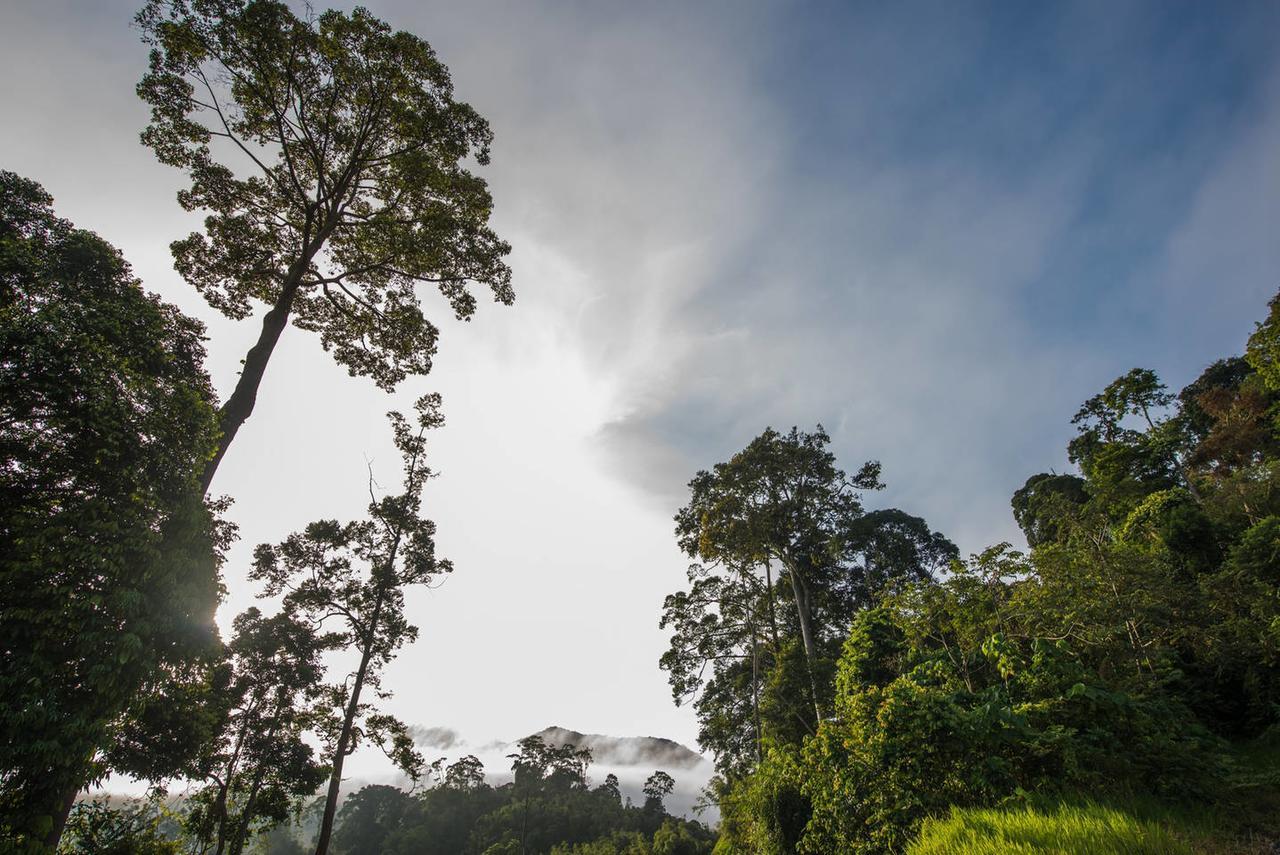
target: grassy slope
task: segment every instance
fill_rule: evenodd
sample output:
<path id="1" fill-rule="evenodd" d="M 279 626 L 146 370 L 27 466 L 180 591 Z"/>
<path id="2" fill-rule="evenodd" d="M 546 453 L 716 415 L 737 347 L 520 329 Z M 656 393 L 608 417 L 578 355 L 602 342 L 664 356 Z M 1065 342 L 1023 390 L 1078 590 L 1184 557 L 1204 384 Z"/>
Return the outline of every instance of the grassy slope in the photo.
<path id="1" fill-rule="evenodd" d="M 1082 801 L 1011 808 L 953 810 L 950 816 L 925 821 L 919 839 L 908 848 L 908 855 L 1130 855 L 1183 855 L 1188 852 L 1209 855 L 1271 855 L 1280 844 L 1280 734 L 1274 733 L 1235 749 L 1237 771 L 1232 789 L 1213 806 L 1172 806 L 1147 799 L 1129 799 L 1107 806 Z"/>
<path id="2" fill-rule="evenodd" d="M 1076 806 L 1064 805 L 1048 811 L 1027 808 L 1007 809 L 953 810 L 949 817 L 925 821 L 919 839 L 908 848 L 908 855 L 1047 855 L 1051 853 L 1078 853 L 1090 855 L 1192 855 L 1193 850 L 1160 825 L 1139 820 L 1118 810 L 1095 805 Z"/>

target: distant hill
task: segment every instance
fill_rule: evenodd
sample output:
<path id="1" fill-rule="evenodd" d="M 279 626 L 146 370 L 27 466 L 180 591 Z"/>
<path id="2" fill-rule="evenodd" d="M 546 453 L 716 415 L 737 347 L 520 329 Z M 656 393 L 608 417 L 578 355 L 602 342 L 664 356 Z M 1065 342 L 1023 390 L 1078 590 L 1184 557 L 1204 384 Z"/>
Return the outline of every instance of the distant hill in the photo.
<path id="1" fill-rule="evenodd" d="M 624 766 L 642 766 L 654 769 L 692 769 L 709 761 L 698 753 L 675 741 L 659 737 L 618 737 L 599 734 L 587 734 L 557 726 L 550 726 L 533 735 L 541 737 L 548 744 L 559 746 L 570 744 L 591 750 L 593 764 Z"/>

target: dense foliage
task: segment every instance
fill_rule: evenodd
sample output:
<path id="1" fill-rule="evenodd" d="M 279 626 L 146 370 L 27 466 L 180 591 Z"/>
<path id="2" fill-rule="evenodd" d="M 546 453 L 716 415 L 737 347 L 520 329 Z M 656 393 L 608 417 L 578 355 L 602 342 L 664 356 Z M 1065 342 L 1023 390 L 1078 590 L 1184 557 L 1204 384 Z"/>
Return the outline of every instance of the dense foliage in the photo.
<path id="1" fill-rule="evenodd" d="M 832 711 L 810 735 L 766 727 L 759 762 L 735 770 L 716 785 L 724 819 L 718 851 L 762 853 L 901 852 L 929 816 L 1027 798 L 1144 795 L 1162 802 L 1211 804 L 1249 829 L 1275 834 L 1277 768 L 1244 765 L 1232 744 L 1273 734 L 1280 720 L 1280 391 L 1273 374 L 1280 296 L 1243 356 L 1217 361 L 1175 397 L 1152 372 L 1136 368 L 1084 403 L 1074 420 L 1079 430 L 1068 449 L 1079 475 L 1035 475 L 1013 496 L 1013 511 L 1032 548 L 1026 556 L 1000 544 L 934 578 L 885 590 L 843 616 L 851 624 L 830 683 Z M 722 717 L 726 693 L 704 693 L 701 703 Z"/>
<path id="2" fill-rule="evenodd" d="M 203 368 L 202 326 L 143 291 L 119 253 L 102 239 L 53 215 L 50 197 L 35 183 L 4 171 L 0 176 L 0 699 L 0 834 L 33 845 L 56 838 L 76 791 L 113 769 L 152 779 L 177 772 L 207 723 L 199 708 L 210 665 L 220 652 L 212 617 L 220 594 L 218 567 L 225 532 L 201 497 L 196 476 L 215 446 L 214 397 Z"/>
<path id="3" fill-rule="evenodd" d="M 612 774 L 601 784 L 591 788 L 586 775 L 591 752 L 571 745 L 552 745 L 535 736 L 522 740 L 512 758 L 513 781 L 496 787 L 486 783 L 480 761 L 468 756 L 447 767 L 435 764 L 436 785 L 414 795 L 389 786 L 369 786 L 352 795 L 343 805 L 334 839 L 335 849 L 345 855 L 384 853 L 388 855 L 571 855 L 704 855 L 712 850 L 713 835 L 701 824 L 672 817 L 663 808 L 663 797 L 670 792 L 671 777 L 656 771 L 645 788 L 648 795 L 642 807 L 625 804 Z"/>

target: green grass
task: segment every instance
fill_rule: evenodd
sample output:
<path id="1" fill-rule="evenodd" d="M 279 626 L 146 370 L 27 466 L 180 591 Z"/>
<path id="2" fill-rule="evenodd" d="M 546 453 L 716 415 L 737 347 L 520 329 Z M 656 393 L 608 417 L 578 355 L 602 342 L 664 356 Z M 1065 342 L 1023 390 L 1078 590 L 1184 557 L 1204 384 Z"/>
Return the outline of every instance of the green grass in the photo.
<path id="1" fill-rule="evenodd" d="M 1273 728 L 1267 735 L 1233 746 L 1235 769 L 1223 791 L 1198 803 L 1168 803 L 1149 795 L 1108 793 L 1105 805 L 1071 794 L 1033 795 L 1026 806 L 985 809 L 953 809 L 950 815 L 925 821 L 918 839 L 907 848 L 907 855 L 1149 855 L 1154 853 L 1210 855 L 1271 855 L 1280 843 L 1280 729 Z"/>
<path id="2" fill-rule="evenodd" d="M 1063 805 L 1047 811 L 1028 808 L 1006 809 L 953 809 L 949 817 L 926 820 L 919 839 L 908 847 L 907 855 L 1192 855 L 1192 849 L 1160 824 L 1137 819 L 1119 810 L 1098 805 Z"/>

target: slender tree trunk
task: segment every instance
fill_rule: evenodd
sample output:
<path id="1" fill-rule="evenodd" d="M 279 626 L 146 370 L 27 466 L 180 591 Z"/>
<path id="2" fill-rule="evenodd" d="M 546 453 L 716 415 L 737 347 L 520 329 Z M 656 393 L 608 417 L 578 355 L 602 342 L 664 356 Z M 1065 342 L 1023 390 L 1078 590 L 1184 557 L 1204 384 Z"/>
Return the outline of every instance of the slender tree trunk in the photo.
<path id="1" fill-rule="evenodd" d="M 265 766 L 259 765 L 247 799 L 241 812 L 241 816 L 231 840 L 230 855 L 241 855 L 248 837 L 249 825 L 253 817 L 252 813 L 265 771 Z"/>
<path id="2" fill-rule="evenodd" d="M 219 425 L 221 433 L 215 455 L 207 464 L 201 478 L 202 491 L 207 492 L 219 465 L 239 429 L 252 413 L 256 402 L 256 396 L 268 363 L 281 334 L 287 325 L 293 302 L 298 291 L 301 277 L 300 273 L 296 276 L 290 276 L 271 310 L 264 316 L 260 336 L 246 356 L 243 369 L 234 391 L 219 411 Z"/>
<path id="3" fill-rule="evenodd" d="M 256 396 L 267 365 L 280 336 L 287 324 L 294 301 L 313 259 L 329 238 L 340 221 L 340 212 L 334 210 L 318 227 L 318 231 L 311 237 L 314 212 L 309 211 L 300 255 L 290 266 L 283 280 L 280 293 L 271 309 L 264 317 L 260 336 L 246 356 L 240 378 L 232 394 L 220 409 L 219 417 L 221 436 L 214 456 L 206 466 L 201 478 L 201 489 L 207 493 L 217 468 L 239 429 L 252 413 L 256 402 Z"/>
<path id="4" fill-rule="evenodd" d="M 394 528 L 385 566 L 386 576 L 380 582 L 376 599 L 364 638 L 362 657 L 356 675 L 351 695 L 345 711 L 343 727 L 336 748 L 323 817 L 315 855 L 327 855 L 334 821 L 342 768 L 349 744 L 354 721 L 358 711 L 359 698 L 372 654 L 373 645 L 379 632 L 381 613 L 389 588 L 394 587 L 394 570 L 403 532 L 403 526 Z M 416 453 L 408 465 L 406 484 L 412 483 L 418 458 Z"/>
<path id="5" fill-rule="evenodd" d="M 228 821 L 227 808 L 227 793 L 228 785 L 225 783 L 220 786 L 218 797 L 215 804 L 218 821 L 216 837 L 215 855 L 223 855 L 225 847 L 225 832 Z"/>
<path id="6" fill-rule="evenodd" d="M 762 732 L 761 716 L 759 701 L 759 645 L 756 632 L 755 609 L 751 608 L 747 611 L 750 616 L 749 632 L 751 640 L 752 680 L 752 700 L 755 728 L 757 763 L 763 763 Z"/>
<path id="7" fill-rule="evenodd" d="M 315 855 L 327 855 L 335 817 L 343 765 L 348 749 L 352 727 L 357 710 L 364 676 L 371 652 L 367 649 L 361 661 L 353 688 L 351 697 L 344 713 L 343 727 L 334 754 L 333 763 Z"/>
<path id="8" fill-rule="evenodd" d="M 238 821 L 230 839 L 230 855 L 239 855 L 243 850 L 248 838 L 249 828 L 253 818 L 253 811 L 266 769 L 265 763 L 259 761 L 256 768 L 248 796 L 241 810 Z M 273 742 L 278 729 L 278 725 L 273 725 L 268 732 L 264 741 L 269 745 Z"/>
<path id="9" fill-rule="evenodd" d="M 810 686 L 816 719 L 815 725 L 820 724 L 823 718 L 814 667 L 816 656 L 816 647 L 812 636 L 809 594 L 806 584 L 794 565 L 788 568 L 793 591 L 796 602 L 807 674 Z"/>
<path id="10" fill-rule="evenodd" d="M 768 611 L 775 661 L 780 653 L 780 637 L 775 608 L 775 595 L 770 562 L 766 560 L 764 565 L 766 577 Z"/>
<path id="11" fill-rule="evenodd" d="M 348 751 L 355 718 L 358 712 L 359 700 L 365 677 L 372 654 L 372 649 L 379 621 L 383 598 L 381 593 L 375 605 L 360 663 L 356 673 L 351 696 L 344 712 L 343 727 L 335 750 L 331 775 L 315 855 L 327 855 L 334 822 L 344 760 Z"/>
<path id="12" fill-rule="evenodd" d="M 231 755 L 223 772 L 223 778 L 219 783 L 219 793 L 215 804 L 218 823 L 217 827 L 215 855 L 222 855 L 226 847 L 226 831 L 229 823 L 228 808 L 228 799 L 230 787 L 235 777 L 247 733 L 246 726 L 242 724 Z M 252 720 L 258 710 L 259 700 L 253 700 L 246 710 L 246 714 Z"/>

